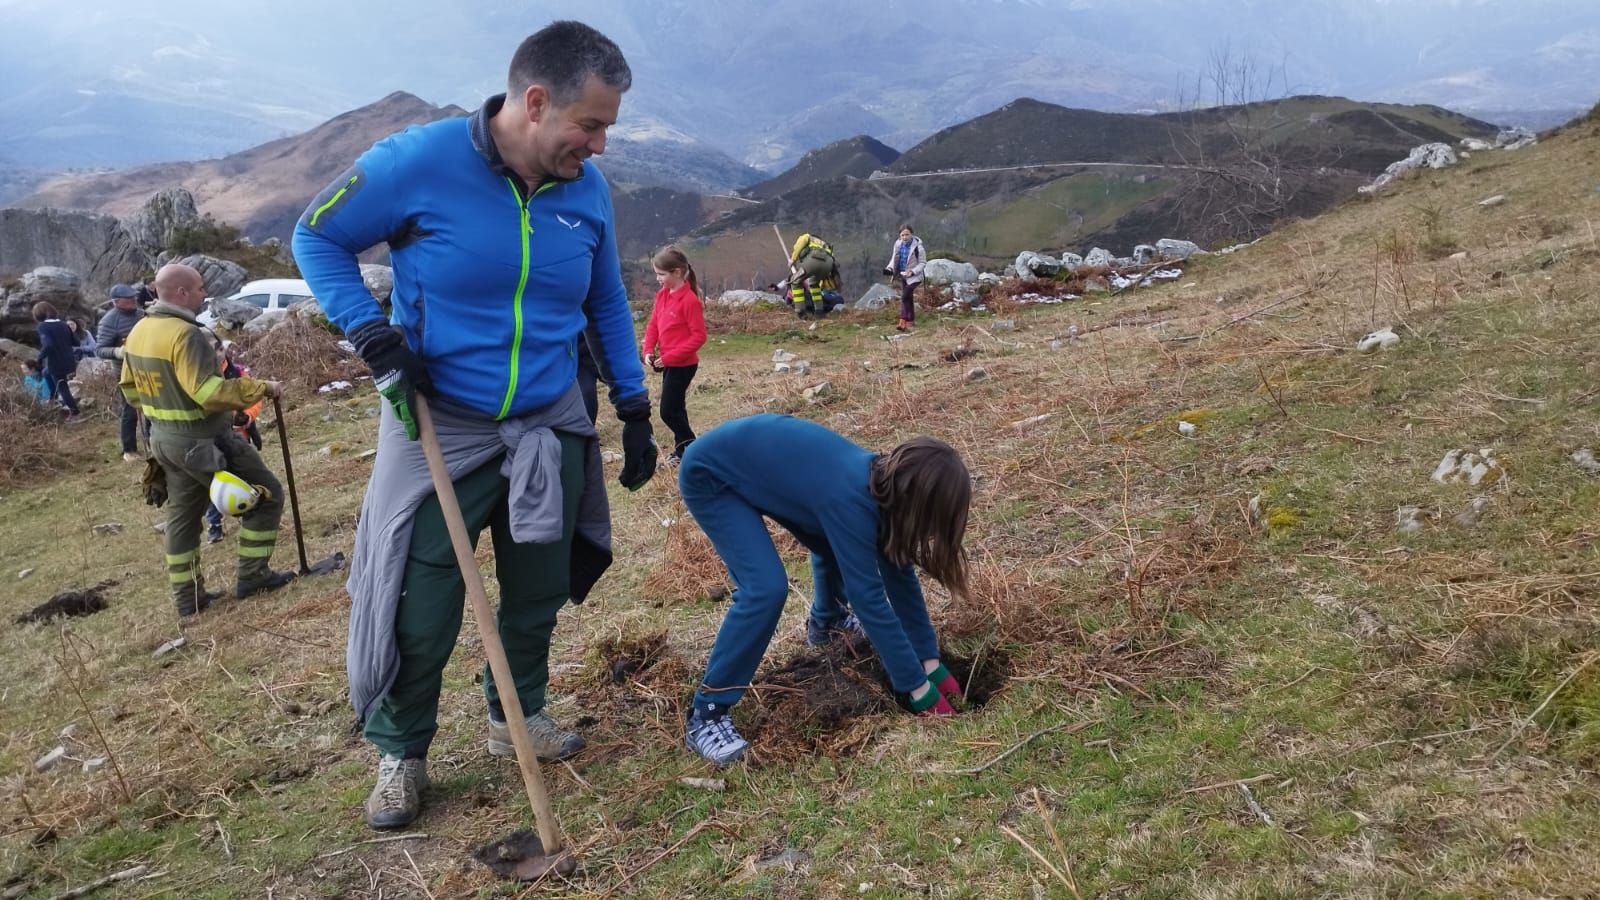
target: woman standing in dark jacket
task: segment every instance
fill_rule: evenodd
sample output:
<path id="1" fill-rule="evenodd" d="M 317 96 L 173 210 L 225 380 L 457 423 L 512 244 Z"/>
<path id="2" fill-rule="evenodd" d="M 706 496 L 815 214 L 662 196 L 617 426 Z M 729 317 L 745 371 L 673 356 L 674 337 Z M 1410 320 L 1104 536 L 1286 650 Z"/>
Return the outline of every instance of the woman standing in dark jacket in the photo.
<path id="1" fill-rule="evenodd" d="M 37 323 L 40 343 L 40 360 L 45 377 L 52 394 L 59 397 L 67 414 L 66 421 L 71 424 L 79 421 L 79 408 L 67 381 L 76 371 L 77 357 L 74 351 L 76 343 L 70 330 L 53 305 L 47 302 L 39 302 L 33 307 L 32 314 Z"/>

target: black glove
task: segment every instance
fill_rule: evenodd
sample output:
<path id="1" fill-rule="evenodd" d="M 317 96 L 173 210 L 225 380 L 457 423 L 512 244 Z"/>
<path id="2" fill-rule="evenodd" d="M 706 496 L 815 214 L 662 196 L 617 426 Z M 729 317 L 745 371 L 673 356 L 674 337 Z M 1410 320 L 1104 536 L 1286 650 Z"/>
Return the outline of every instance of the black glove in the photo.
<path id="1" fill-rule="evenodd" d="M 374 322 L 356 329 L 349 336 L 359 355 L 369 366 L 378 390 L 391 404 L 397 418 L 403 425 L 410 440 L 418 439 L 418 429 L 413 410 L 416 391 L 431 396 L 433 388 L 424 363 L 408 346 L 401 331 L 383 322 Z"/>
<path id="2" fill-rule="evenodd" d="M 168 500 L 168 491 L 165 472 L 162 467 L 153 457 L 147 460 L 146 469 L 141 479 L 142 491 L 146 504 L 159 508 Z"/>
<path id="3" fill-rule="evenodd" d="M 883 269 L 883 274 L 886 276 L 894 276 L 896 273 L 894 267 L 891 265 L 886 265 Z"/>
<path id="4" fill-rule="evenodd" d="M 647 394 L 639 394 L 616 405 L 618 418 L 624 422 L 622 438 L 624 453 L 624 465 L 619 477 L 619 483 L 630 491 L 637 490 L 649 481 L 655 473 L 658 459 L 658 450 L 654 440 L 650 417 L 650 404 Z"/>

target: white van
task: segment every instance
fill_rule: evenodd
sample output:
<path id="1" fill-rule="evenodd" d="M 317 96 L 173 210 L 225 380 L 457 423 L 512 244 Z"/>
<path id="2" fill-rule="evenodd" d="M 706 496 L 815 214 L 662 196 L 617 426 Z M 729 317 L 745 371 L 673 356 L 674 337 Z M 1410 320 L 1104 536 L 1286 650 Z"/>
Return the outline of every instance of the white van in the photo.
<path id="1" fill-rule="evenodd" d="M 315 298 L 307 282 L 301 279 L 276 278 L 251 281 L 224 300 L 251 304 L 266 313 L 284 312 L 293 304 Z M 196 318 L 200 323 L 208 326 L 214 324 L 215 318 L 212 311 L 213 299 L 207 298 L 205 305 Z"/>

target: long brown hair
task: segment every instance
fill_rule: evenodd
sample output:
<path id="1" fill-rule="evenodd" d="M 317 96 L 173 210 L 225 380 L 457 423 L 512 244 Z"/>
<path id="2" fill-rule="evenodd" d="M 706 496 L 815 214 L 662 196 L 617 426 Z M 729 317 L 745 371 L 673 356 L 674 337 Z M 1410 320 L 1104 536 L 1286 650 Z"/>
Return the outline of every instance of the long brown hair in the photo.
<path id="1" fill-rule="evenodd" d="M 669 272 L 678 271 L 683 273 L 686 281 L 695 295 L 700 296 L 697 279 L 694 271 L 685 254 L 674 246 L 668 246 L 656 252 L 652 259 L 652 267 L 658 270 Z"/>
<path id="2" fill-rule="evenodd" d="M 898 565 L 916 564 L 957 596 L 967 594 L 966 556 L 962 544 L 971 498 L 971 476 L 958 452 L 946 443 L 926 436 L 914 438 L 875 458 L 870 477 L 870 491 L 879 508 L 878 545 L 886 558 Z"/>

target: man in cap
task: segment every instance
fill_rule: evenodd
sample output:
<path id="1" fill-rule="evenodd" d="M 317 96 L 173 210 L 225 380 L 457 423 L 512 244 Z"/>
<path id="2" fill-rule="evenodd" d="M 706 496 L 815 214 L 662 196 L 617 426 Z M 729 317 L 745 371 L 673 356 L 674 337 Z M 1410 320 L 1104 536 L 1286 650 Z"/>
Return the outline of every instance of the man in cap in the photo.
<path id="1" fill-rule="evenodd" d="M 219 596 L 205 591 L 198 561 L 201 519 L 207 505 L 214 475 L 225 471 L 262 490 L 241 521 L 235 595 L 240 598 L 283 587 L 294 575 L 269 568 L 283 505 L 281 486 L 252 445 L 232 430 L 233 414 L 264 398 L 281 396 L 280 384 L 246 377 L 223 379 L 213 337 L 194 320 L 205 298 L 204 281 L 193 267 L 170 263 L 156 274 L 158 300 L 125 340 L 120 387 L 127 402 L 141 407 L 152 424 L 149 442 L 154 459 L 166 474 L 168 514 L 165 535 L 166 564 L 179 618 L 201 612 Z"/>
<path id="2" fill-rule="evenodd" d="M 110 289 L 112 308 L 100 319 L 96 335 L 96 357 L 117 361 L 120 369 L 124 355 L 124 345 L 134 326 L 146 315 L 137 302 L 137 293 L 130 285 L 118 283 Z M 137 445 L 138 417 L 137 407 L 124 401 L 120 412 L 120 435 L 124 462 L 141 462 L 144 457 L 139 454 Z"/>

